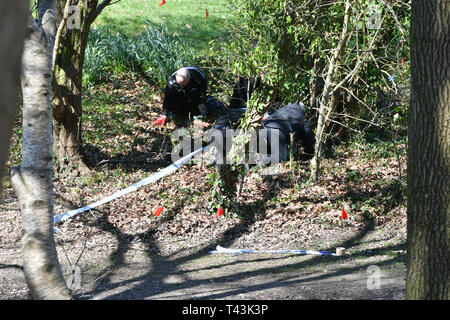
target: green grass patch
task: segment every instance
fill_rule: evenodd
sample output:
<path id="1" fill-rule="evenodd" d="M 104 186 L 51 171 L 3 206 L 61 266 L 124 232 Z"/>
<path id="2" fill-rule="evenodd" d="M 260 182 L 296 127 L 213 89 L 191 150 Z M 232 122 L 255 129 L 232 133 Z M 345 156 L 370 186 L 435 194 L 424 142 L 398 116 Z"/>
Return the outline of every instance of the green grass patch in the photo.
<path id="1" fill-rule="evenodd" d="M 85 85 L 92 85 L 101 82 L 106 82 L 110 79 L 111 75 L 119 75 L 130 71 L 144 75 L 148 80 L 161 85 L 165 83 L 172 72 L 183 66 L 192 64 L 195 58 L 195 54 L 191 47 L 187 45 L 175 34 L 170 34 L 164 25 L 156 26 L 149 21 L 145 21 L 145 28 L 140 31 L 138 35 L 130 37 L 121 33 L 115 32 L 108 28 L 95 29 L 91 30 L 88 44 L 85 55 L 85 61 L 83 73 L 83 81 Z"/>
<path id="2" fill-rule="evenodd" d="M 107 27 L 111 30 L 129 36 L 137 36 L 145 27 L 146 21 L 150 21 L 153 25 L 164 25 L 171 34 L 176 33 L 184 41 L 191 46 L 200 54 L 206 53 L 209 47 L 208 43 L 213 40 L 223 41 L 228 36 L 224 32 L 225 21 L 231 14 L 227 1 L 221 0 L 167 0 L 165 5 L 159 6 L 160 0 L 125 0 L 107 7 L 96 20 L 93 25 L 94 28 L 103 27 Z M 208 10 L 209 18 L 206 20 L 206 10 Z"/>

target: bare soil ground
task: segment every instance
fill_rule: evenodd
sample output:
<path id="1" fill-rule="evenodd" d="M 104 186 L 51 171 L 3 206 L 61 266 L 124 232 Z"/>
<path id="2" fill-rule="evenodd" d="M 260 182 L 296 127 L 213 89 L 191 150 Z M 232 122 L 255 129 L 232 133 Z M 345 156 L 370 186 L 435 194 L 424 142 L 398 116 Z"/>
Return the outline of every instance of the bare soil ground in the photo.
<path id="1" fill-rule="evenodd" d="M 266 177 L 259 170 L 247 172 L 236 208 L 216 218 L 217 203 L 212 196 L 212 169 L 202 164 L 189 164 L 180 168 L 176 173 L 96 209 L 78 215 L 56 225 L 64 234 L 55 234 L 59 260 L 68 283 L 71 277 L 70 266 L 79 273 L 72 289 L 76 299 L 239 299 L 325 299 L 405 299 L 406 201 L 404 181 L 406 149 L 404 144 L 396 146 L 397 157 L 388 143 L 372 145 L 361 143 L 350 146 L 334 147 L 322 162 L 322 174 L 319 184 L 308 183 L 309 166 L 307 162 L 286 163 L 279 167 L 277 175 Z M 85 111 L 85 150 L 91 162 L 92 174 L 79 177 L 65 176 L 56 171 L 54 179 L 55 214 L 87 205 L 126 187 L 170 164 L 171 143 L 167 135 L 174 127 L 170 122 L 164 129 L 151 127 L 151 123 L 159 114 L 160 98 L 149 94 L 149 103 L 142 103 L 143 82 L 119 82 L 116 87 L 101 87 L 86 100 L 94 106 Z M 21 220 L 19 205 L 12 189 L 5 186 L 0 194 L 0 300 L 30 299 L 22 271 L 20 236 Z M 218 245 L 229 248 L 264 250 L 273 249 L 307 249 L 334 252 L 337 247 L 345 247 L 348 254 L 343 257 L 284 254 L 209 254 Z M 20 135 L 17 129 L 13 135 L 11 166 L 20 163 Z M 106 103 L 95 97 L 107 97 L 107 109 L 96 106 Z M 165 207 L 160 216 L 152 215 L 158 207 Z M 342 208 L 350 217 L 344 221 L 341 217 Z"/>
<path id="2" fill-rule="evenodd" d="M 149 202 L 153 195 L 158 194 L 158 188 L 149 186 L 95 210 L 81 214 L 56 226 L 65 234 L 56 234 L 57 250 L 66 279 L 70 281 L 70 266 L 76 266 L 80 272 L 73 288 L 74 297 L 78 299 L 234 299 L 275 299 L 280 300 L 329 299 L 405 299 L 405 281 L 406 219 L 404 215 L 404 203 L 398 203 L 398 213 L 389 218 L 386 212 L 379 218 L 361 219 L 362 214 L 347 208 L 350 218 L 342 221 L 339 210 L 322 207 L 334 197 L 329 185 L 325 184 L 312 191 L 313 187 L 297 190 L 288 201 L 262 207 L 253 203 L 260 195 L 252 194 L 251 188 L 242 193 L 242 202 L 247 204 L 247 209 L 255 214 L 242 217 L 229 213 L 216 218 L 213 212 L 207 210 L 206 198 L 196 201 L 186 195 L 185 202 L 177 198 L 178 208 L 167 209 L 158 218 L 152 215 L 156 205 Z M 12 189 L 5 189 L 3 193 L 0 215 L 0 299 L 30 299 L 22 271 L 20 239 L 20 211 Z M 277 249 L 304 249 L 334 252 L 336 247 L 345 247 L 348 253 L 343 257 L 284 254 L 211 254 L 218 244 L 223 247 L 260 250 Z M 184 181 L 194 189 L 195 182 L 205 169 L 196 165 L 189 168 L 182 168 L 179 174 L 166 178 L 172 186 L 177 181 Z M 57 213 L 75 206 L 65 199 L 71 196 L 70 190 L 64 189 L 63 182 L 55 182 L 55 200 Z M 290 188 L 281 188 L 283 176 L 269 182 L 261 182 L 255 192 L 268 192 L 265 188 L 279 188 L 277 198 Z M 90 203 L 102 197 L 100 191 L 83 200 L 83 204 Z M 258 173 L 250 173 L 248 179 L 251 187 L 251 179 L 258 179 Z M 315 197 L 308 197 L 301 192 L 316 193 Z M 189 178 L 198 173 L 195 179 Z M 165 207 L 173 204 L 166 202 Z"/>
<path id="3" fill-rule="evenodd" d="M 152 241 L 148 244 L 135 239 L 125 243 L 117 243 L 113 237 L 105 237 L 94 245 L 88 240 L 85 249 L 83 240 L 64 244 L 72 263 L 78 259 L 80 251 L 85 251 L 78 262 L 81 273 L 81 286 L 74 289 L 74 296 L 79 299 L 228 299 L 236 300 L 245 299 L 281 300 L 329 299 L 405 299 L 404 235 L 398 231 L 391 233 L 381 228 L 355 235 L 346 235 L 344 242 L 355 253 L 344 257 L 304 256 L 289 254 L 245 254 L 233 255 L 208 253 L 218 243 L 225 245 L 222 241 L 195 243 L 191 240 Z M 18 242 L 1 249 L 0 272 L 0 299 L 30 299 L 21 268 L 20 249 Z M 259 236 L 252 241 L 238 240 L 230 243 L 230 247 L 267 248 L 264 244 L 273 245 L 272 237 Z M 293 248 L 318 247 L 318 239 L 312 243 L 285 243 L 278 248 Z M 57 250 L 67 279 L 69 262 L 60 244 Z M 335 239 L 322 239 L 322 247 L 328 247 Z M 374 265 L 379 272 L 378 276 L 371 272 Z M 333 235 L 342 239 L 342 233 Z"/>

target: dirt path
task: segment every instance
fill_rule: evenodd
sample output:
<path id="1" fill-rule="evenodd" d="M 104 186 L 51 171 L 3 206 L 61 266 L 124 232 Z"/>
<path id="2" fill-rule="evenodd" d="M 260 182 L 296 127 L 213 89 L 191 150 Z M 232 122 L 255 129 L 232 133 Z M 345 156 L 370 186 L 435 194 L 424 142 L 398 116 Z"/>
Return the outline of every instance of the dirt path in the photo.
<path id="1" fill-rule="evenodd" d="M 69 265 L 76 265 L 78 283 L 73 292 L 76 299 L 210 299 L 215 300 L 240 299 L 325 299 L 405 299 L 406 208 L 396 186 L 385 178 L 386 185 L 377 184 L 377 177 L 368 176 L 363 184 L 350 183 L 343 178 L 329 176 L 321 186 L 298 188 L 296 183 L 286 185 L 286 180 L 264 183 L 253 173 L 246 181 L 248 190 L 243 193 L 243 205 L 248 213 L 246 218 L 230 215 L 217 218 L 206 207 L 208 196 L 205 185 L 198 182 L 200 178 L 206 179 L 207 171 L 197 167 L 191 167 L 167 178 L 164 182 L 142 189 L 118 201 L 75 217 L 58 225 L 65 235 L 56 234 L 58 256 L 67 281 L 70 275 Z M 21 222 L 19 206 L 11 189 L 5 189 L 2 195 L 0 206 L 0 299 L 30 299 L 23 275 L 20 244 Z M 113 193 L 102 185 L 76 189 L 57 182 L 55 186 L 55 211 L 59 212 L 95 201 L 99 195 Z M 243 254 L 239 255 L 209 254 L 217 246 L 258 250 L 289 249 L 335 251 L 336 247 L 345 247 L 349 254 L 343 257 L 317 256 L 304 256 L 289 254 Z M 373 215 L 355 210 L 350 212 L 350 218 L 343 221 L 339 209 L 344 200 L 358 207 L 373 200 L 382 203 L 372 209 Z M 194 199 L 192 194 L 167 195 L 171 201 L 158 199 L 158 195 L 173 189 L 179 181 L 202 196 Z M 164 201 L 169 209 L 156 218 L 152 212 Z M 135 175 L 129 180 L 137 181 L 142 177 Z M 386 173 L 394 175 L 395 170 L 385 169 Z M 269 196 L 265 206 L 260 205 Z"/>
<path id="2" fill-rule="evenodd" d="M 404 299 L 405 279 L 404 253 L 405 247 L 404 230 L 388 230 L 384 227 L 356 234 L 347 234 L 341 243 L 346 245 L 350 253 L 344 257 L 280 254 L 209 254 L 219 242 L 210 240 L 202 242 L 179 239 L 146 242 L 136 238 L 118 245 L 109 234 L 98 234 L 85 241 L 62 241 L 59 235 L 58 255 L 68 280 L 69 258 L 73 265 L 79 258 L 78 265 L 81 274 L 79 285 L 74 291 L 74 296 L 79 299 L 169 299 L 173 300 L 198 299 L 224 300 L 259 299 L 295 300 L 312 299 Z M 30 299 L 21 268 L 20 246 L 17 242 L 0 248 L 0 299 Z M 258 235 L 252 238 L 247 234 L 229 241 L 222 241 L 220 245 L 236 248 L 266 249 L 273 242 L 273 237 Z M 284 245 L 279 244 L 277 248 L 294 249 L 323 249 L 334 243 L 332 239 L 339 235 L 330 233 L 323 237 L 315 237 L 314 243 L 302 243 L 289 242 Z"/>
<path id="3" fill-rule="evenodd" d="M 327 299 L 404 299 L 404 268 L 400 258 L 387 253 L 385 248 L 366 251 L 366 254 L 342 258 L 309 256 L 257 254 L 227 255 L 210 255 L 204 246 L 182 250 L 175 254 L 148 256 L 141 252 L 129 253 L 121 265 L 116 268 L 94 285 L 86 286 L 82 297 L 96 299 L 235 299 L 276 299 L 280 300 Z M 379 286 L 374 282 L 370 282 L 368 270 L 369 266 L 379 271 Z M 92 269 L 86 275 L 92 280 L 100 274 Z M 397 245 L 391 247 L 396 249 Z"/>

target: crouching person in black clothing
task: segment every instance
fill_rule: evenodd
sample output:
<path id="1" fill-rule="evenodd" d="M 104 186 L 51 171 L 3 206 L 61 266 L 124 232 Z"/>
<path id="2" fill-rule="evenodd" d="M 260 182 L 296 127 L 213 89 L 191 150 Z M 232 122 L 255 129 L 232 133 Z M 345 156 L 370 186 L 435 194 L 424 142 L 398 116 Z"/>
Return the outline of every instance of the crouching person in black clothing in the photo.
<path id="1" fill-rule="evenodd" d="M 267 129 L 267 138 L 270 148 L 269 153 L 273 153 L 277 151 L 271 149 L 275 148 L 271 143 L 271 137 L 275 129 L 278 130 L 278 153 L 280 162 L 288 161 L 290 158 L 290 148 L 295 146 L 291 146 L 291 135 L 293 135 L 293 144 L 296 145 L 300 140 L 303 146 L 303 154 L 301 158 L 303 160 L 307 160 L 312 158 L 314 153 L 314 147 L 315 137 L 305 116 L 305 108 L 302 103 L 298 104 L 289 104 L 279 109 L 262 120 L 262 124 L 263 128 Z"/>
<path id="2" fill-rule="evenodd" d="M 306 160 L 312 158 L 314 151 L 314 135 L 305 116 L 305 106 L 301 104 L 289 104 L 279 109 L 265 118 L 255 137 L 257 141 L 253 141 L 253 152 L 257 151 L 259 158 L 265 159 L 264 164 L 268 160 L 271 162 L 284 162 L 290 160 L 291 138 L 292 134 L 294 146 L 300 141 L 303 146 L 303 151 L 302 160 Z M 246 112 L 246 108 L 238 108 L 236 109 L 229 109 L 227 115 L 220 118 L 213 126 L 210 132 L 210 143 L 213 143 L 214 160 L 210 164 L 217 163 L 222 164 L 226 163 L 226 156 L 231 149 L 232 141 L 230 141 L 234 135 L 240 120 Z M 250 155 L 249 159 L 255 159 L 254 155 Z"/>
<path id="3" fill-rule="evenodd" d="M 207 118 L 213 115 L 218 108 L 223 107 L 215 98 L 206 96 L 208 87 L 206 78 L 203 72 L 199 69 L 195 67 L 183 67 L 172 74 L 169 78 L 164 93 L 163 108 L 161 116 L 153 122 L 153 125 L 164 125 L 172 114 L 176 122 L 184 122 L 194 116 L 200 116 L 203 118 Z"/>
<path id="4" fill-rule="evenodd" d="M 221 117 L 215 122 L 210 131 L 209 138 L 209 145 L 213 144 L 213 147 L 210 152 L 214 156 L 211 160 L 210 164 L 226 164 L 226 156 L 230 150 L 232 145 L 232 139 L 234 135 L 239 124 L 240 119 L 242 119 L 246 111 L 246 108 L 236 108 L 234 109 L 228 109 L 227 114 Z"/>
<path id="5" fill-rule="evenodd" d="M 302 142 L 304 149 L 304 158 L 310 158 L 314 150 L 314 134 L 310 128 L 308 122 L 305 117 L 305 109 L 303 104 L 288 104 L 267 117 L 263 120 L 260 129 L 251 134 L 248 151 L 243 145 L 240 151 L 249 155 L 243 159 L 249 159 L 248 163 L 244 163 L 244 165 L 253 164 L 257 164 L 258 166 L 275 164 L 279 162 L 288 161 L 290 157 L 291 133 L 293 136 L 293 143 Z M 246 108 L 238 108 L 234 109 L 228 109 L 228 114 L 220 118 L 213 126 L 210 132 L 210 146 L 211 160 L 209 165 L 215 165 L 216 173 L 221 182 L 217 188 L 218 193 L 232 199 L 236 193 L 237 189 L 238 173 L 234 170 L 227 156 L 232 147 L 232 140 L 235 135 L 237 129 L 240 121 L 246 112 Z"/>
<path id="6" fill-rule="evenodd" d="M 246 112 L 246 108 L 236 108 L 234 109 L 228 109 L 226 115 L 219 118 L 214 124 L 212 128 L 209 132 L 209 142 L 211 158 L 208 165 L 214 165 L 216 173 L 221 183 L 214 188 L 213 193 L 217 193 L 229 199 L 233 199 L 237 189 L 238 175 L 236 170 L 233 170 L 231 165 L 227 161 L 227 156 L 232 147 L 232 140 L 240 121 Z M 221 205 L 227 207 L 226 203 Z"/>

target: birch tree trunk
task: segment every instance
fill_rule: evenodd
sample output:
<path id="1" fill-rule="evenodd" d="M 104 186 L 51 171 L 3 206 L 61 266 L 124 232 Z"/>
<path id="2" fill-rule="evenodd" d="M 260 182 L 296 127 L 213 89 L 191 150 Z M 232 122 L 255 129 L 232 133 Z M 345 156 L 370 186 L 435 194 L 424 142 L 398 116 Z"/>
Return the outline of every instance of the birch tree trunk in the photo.
<path id="1" fill-rule="evenodd" d="M 55 14 L 53 1 L 40 0 L 38 4 L 39 18 L 37 23 L 30 15 L 28 21 L 28 33 L 25 40 L 22 61 L 22 66 L 23 122 L 22 162 L 19 167 L 13 168 L 11 176 L 12 184 L 20 203 L 22 214 L 22 231 L 23 265 L 25 277 L 27 284 L 34 299 L 70 299 L 71 295 L 65 283 L 58 260 L 54 239 L 53 218 L 53 204 L 52 193 L 53 189 L 52 176 L 52 150 L 51 95 L 51 77 L 52 55 L 55 32 Z"/>
<path id="2" fill-rule="evenodd" d="M 450 213 L 450 2 L 446 0 L 425 1 L 421 0 L 412 0 L 411 34 L 411 91 L 408 136 L 408 176 L 407 235 L 408 240 L 407 261 L 407 274 L 406 295 L 407 299 L 450 299 L 450 235 L 449 231 Z"/>
<path id="3" fill-rule="evenodd" d="M 2 19 L 0 19 L 0 180 L 3 176 L 4 168 L 4 164 L 9 154 L 9 146 L 11 131 L 16 113 L 17 96 L 19 87 L 20 63 L 26 29 L 28 8 L 28 0 L 7 0 L 2 2 Z"/>

